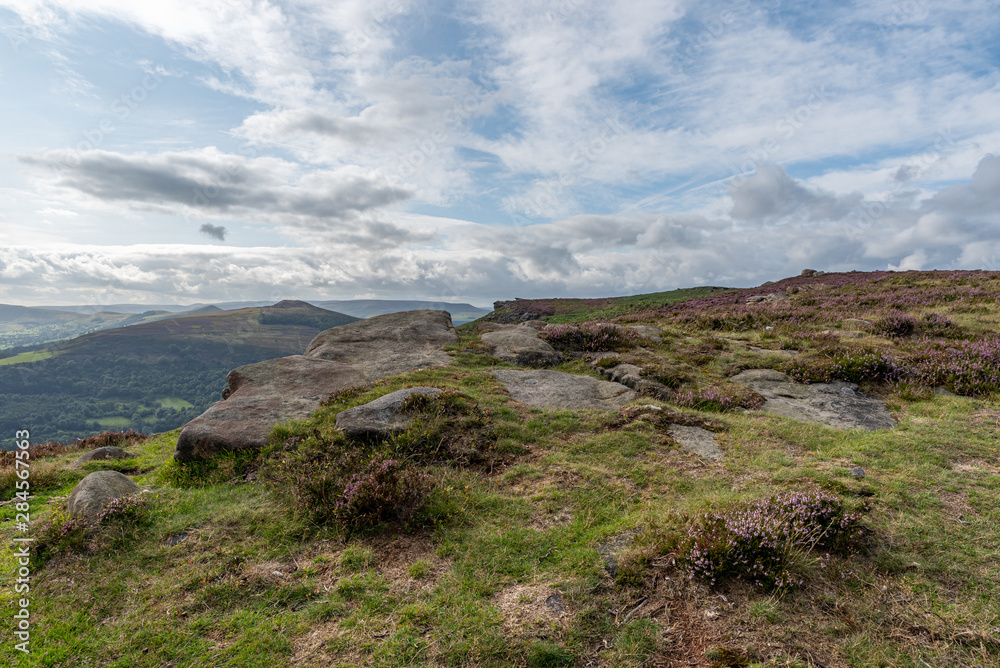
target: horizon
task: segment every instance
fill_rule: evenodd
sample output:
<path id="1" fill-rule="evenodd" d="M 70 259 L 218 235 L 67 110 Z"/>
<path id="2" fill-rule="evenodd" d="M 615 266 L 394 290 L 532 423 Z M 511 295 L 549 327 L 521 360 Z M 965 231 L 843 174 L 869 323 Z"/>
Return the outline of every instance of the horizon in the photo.
<path id="1" fill-rule="evenodd" d="M 784 7 L 782 2 L 602 3 L 568 0 L 551 7 L 517 3 L 252 3 L 242 0 L 185 4 L 176 12 L 114 0 L 0 0 L 0 82 L 16 94 L 0 105 L 5 153 L 0 162 L 0 230 L 9 251 L 0 262 L 0 302 L 29 305 L 198 304 L 237 301 L 407 299 L 477 304 L 511 298 L 587 298 L 644 294 L 700 285 L 750 287 L 809 268 L 827 271 L 1000 269 L 1000 53 L 994 43 L 1000 16 L 989 3 L 881 2 Z"/>

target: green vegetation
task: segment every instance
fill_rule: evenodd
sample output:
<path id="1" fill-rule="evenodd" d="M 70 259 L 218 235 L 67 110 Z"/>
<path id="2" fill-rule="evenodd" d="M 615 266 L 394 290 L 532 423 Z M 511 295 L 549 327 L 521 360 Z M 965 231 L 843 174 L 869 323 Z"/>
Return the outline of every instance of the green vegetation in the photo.
<path id="1" fill-rule="evenodd" d="M 0 658 L 11 665 L 200 666 L 687 666 L 1000 666 L 1000 472 L 997 394 L 962 396 L 902 390 L 890 380 L 865 381 L 885 398 L 899 424 L 892 431 L 839 430 L 752 410 L 703 413 L 646 397 L 616 413 L 535 410 L 512 401 L 488 370 L 497 362 L 476 352 L 478 333 L 464 326 L 452 365 L 389 378 L 370 388 L 338 393 L 307 421 L 276 427 L 269 451 L 183 467 L 172 459 L 176 430 L 128 447 L 139 455 L 128 466 L 139 485 L 161 485 L 141 505 L 64 541 L 49 539 L 32 587 L 33 654 L 17 657 L 9 643 L 0 647 Z M 663 328 L 663 341 L 621 354 L 678 375 L 681 392 L 718 386 L 739 369 L 773 367 L 787 359 L 779 349 L 819 350 L 827 344 L 838 313 L 790 322 L 768 304 L 752 318 L 778 318 L 782 324 L 716 329 L 718 314 L 684 303 L 675 311 L 630 312 L 630 319 Z M 359 458 L 391 457 L 427 479 L 418 501 L 360 523 L 344 522 L 334 509 L 348 494 L 333 471 L 328 494 L 294 487 L 296 473 L 315 482 L 326 465 L 356 451 Z M 412 401 L 415 428 L 383 444 L 348 441 L 333 428 L 336 413 L 405 386 L 445 387 L 443 398 Z M 41 482 L 32 501 L 33 535 L 51 536 L 66 523 L 59 506 L 84 472 L 65 468 L 79 452 L 56 452 L 31 464 Z M 671 411 L 714 424 L 725 458 L 712 464 L 680 450 L 654 415 Z M 989 331 L 1000 318 L 1000 277 L 986 276 L 973 286 L 993 296 L 972 314 L 960 300 L 922 301 L 911 310 L 935 308 L 968 331 Z M 868 335 L 837 344 L 894 350 L 918 340 Z M 780 578 L 757 586 L 737 559 L 780 568 Z M 711 571 L 691 567 L 695 544 L 720 557 Z M 962 276 L 916 277 L 951 295 Z M 849 284 L 829 288 L 831 298 L 874 295 Z M 878 307 L 854 302 L 853 317 L 875 318 Z M 888 296 L 907 287 L 890 274 L 881 289 Z M 14 538 L 14 522 L 0 522 L 0 541 Z M 572 359 L 559 370 L 583 373 L 584 363 Z M 4 550 L 0 568 L 12 571 L 15 560 Z M 13 592 L 0 589 L 0 604 L 8 608 Z M 0 507 L 0 521 L 15 516 L 10 505 Z"/>
<path id="2" fill-rule="evenodd" d="M 0 366 L 11 365 L 25 363 L 35 362 L 47 359 L 53 356 L 53 352 L 43 351 L 34 351 L 30 352 L 25 352 L 11 357 L 0 359 Z"/>

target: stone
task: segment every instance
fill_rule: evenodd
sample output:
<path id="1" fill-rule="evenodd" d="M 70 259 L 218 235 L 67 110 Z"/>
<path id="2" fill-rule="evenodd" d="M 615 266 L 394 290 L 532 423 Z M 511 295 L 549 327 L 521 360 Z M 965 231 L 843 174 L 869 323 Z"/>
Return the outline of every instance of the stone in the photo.
<path id="1" fill-rule="evenodd" d="M 67 502 L 67 510 L 72 517 L 82 517 L 91 519 L 97 516 L 106 504 L 115 499 L 127 496 L 135 496 L 141 492 L 142 488 L 121 472 L 104 470 L 91 473 L 81 480 L 72 491 Z"/>
<path id="2" fill-rule="evenodd" d="M 800 274 L 801 277 L 814 277 L 818 273 L 817 270 L 811 269 L 803 269 Z"/>
<path id="3" fill-rule="evenodd" d="M 840 324 L 842 329 L 850 331 L 863 332 L 870 332 L 873 328 L 873 322 L 864 319 L 852 318 L 843 319 Z"/>
<path id="4" fill-rule="evenodd" d="M 412 395 L 434 396 L 443 391 L 439 388 L 427 387 L 413 387 L 392 392 L 370 402 L 341 412 L 336 417 L 336 426 L 349 436 L 375 439 L 388 437 L 406 430 L 414 419 L 400 410 L 405 400 Z"/>
<path id="5" fill-rule="evenodd" d="M 881 399 L 860 392 L 857 385 L 843 382 L 804 384 L 795 383 L 785 373 L 768 369 L 745 370 L 729 379 L 750 388 L 762 395 L 766 400 L 761 410 L 798 420 L 819 423 L 838 428 L 856 428 L 873 431 L 894 428 L 896 423 L 885 407 Z"/>
<path id="6" fill-rule="evenodd" d="M 78 467 L 87 462 L 93 461 L 110 460 L 118 460 L 136 458 L 137 454 L 124 450 L 123 448 L 115 446 L 107 446 L 94 449 L 85 453 L 69 465 L 73 467 Z"/>
<path id="7" fill-rule="evenodd" d="M 626 328 L 637 332 L 642 336 L 653 341 L 658 342 L 662 340 L 663 331 L 659 327 L 644 325 L 625 325 Z"/>
<path id="8" fill-rule="evenodd" d="M 520 366 L 542 367 L 557 364 L 563 356 L 548 343 L 540 338 L 537 330 L 531 327 L 519 326 L 510 326 L 482 334 L 481 340 L 490 350 L 492 355 L 506 362 Z"/>
<path id="9" fill-rule="evenodd" d="M 751 296 L 746 299 L 746 304 L 763 303 L 778 301 L 788 298 L 785 294 L 777 293 L 773 293 L 765 295 L 757 295 Z"/>
<path id="10" fill-rule="evenodd" d="M 305 353 L 244 366 L 230 372 L 222 400 L 182 427 L 174 458 L 181 462 L 214 456 L 220 452 L 258 449 L 266 444 L 271 429 L 281 422 L 307 419 L 331 393 L 352 387 L 368 385 L 382 378 L 433 366 L 450 364 L 452 358 L 441 347 L 459 342 L 447 311 L 416 310 L 377 316 L 320 332 L 308 346 Z"/>
<path id="11" fill-rule="evenodd" d="M 700 427 L 671 424 L 668 429 L 671 435 L 686 451 L 711 460 L 722 459 L 723 453 L 719 447 L 714 433 Z"/>
<path id="12" fill-rule="evenodd" d="M 336 391 L 366 384 L 368 378 L 352 365 L 302 356 L 290 356 L 243 366 L 232 371 L 227 375 L 228 387 L 224 393 L 225 399 L 213 405 L 201 415 L 184 425 L 178 438 L 174 459 L 184 462 L 212 456 L 221 452 L 258 449 L 266 444 L 271 429 L 279 423 L 308 418 L 328 395 Z"/>
<path id="13" fill-rule="evenodd" d="M 851 475 L 858 479 L 862 479 L 866 477 L 866 471 L 861 467 L 855 467 L 851 469 Z"/>
<path id="14" fill-rule="evenodd" d="M 306 349 L 305 356 L 333 361 L 351 365 L 365 377 L 369 383 L 390 376 L 411 372 L 417 369 L 450 364 L 452 358 L 441 348 L 460 342 L 447 311 L 440 310 L 416 310 L 377 316 L 327 330 L 316 336 Z"/>
<path id="15" fill-rule="evenodd" d="M 637 365 L 629 364 L 621 364 L 609 369 L 597 367 L 602 376 L 609 380 L 626 386 L 645 396 L 650 396 L 667 401 L 673 396 L 673 391 L 665 385 L 657 381 L 642 377 L 643 368 Z"/>
<path id="16" fill-rule="evenodd" d="M 582 376 L 549 370 L 526 371 L 522 370 L 494 370 L 493 374 L 505 387 L 513 399 L 537 408 L 565 410 L 616 410 L 640 396 L 635 392 L 622 384 L 599 380 L 586 376 Z"/>

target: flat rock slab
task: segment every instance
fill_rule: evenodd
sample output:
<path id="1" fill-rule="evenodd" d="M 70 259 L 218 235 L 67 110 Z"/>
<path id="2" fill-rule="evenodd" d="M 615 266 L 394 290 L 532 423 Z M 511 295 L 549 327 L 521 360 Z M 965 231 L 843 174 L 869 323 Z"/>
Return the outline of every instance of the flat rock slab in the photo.
<path id="1" fill-rule="evenodd" d="M 189 461 L 213 456 L 224 451 L 258 449 L 264 445 L 272 428 L 282 422 L 305 419 L 318 409 L 322 400 L 335 391 L 368 384 L 385 377 L 450 363 L 452 358 L 440 348 L 459 341 L 447 311 L 416 310 L 373 317 L 324 331 L 309 344 L 305 355 L 290 356 L 244 366 L 231 371 L 227 378 L 228 386 L 223 392 L 224 399 L 184 426 L 179 436 L 175 457 L 179 461 Z"/>
<path id="2" fill-rule="evenodd" d="M 538 330 L 529 326 L 510 326 L 502 329 L 482 334 L 481 339 L 484 345 L 490 348 L 492 355 L 504 361 L 520 366 L 542 367 L 557 364 L 561 359 L 562 355 L 547 342 L 541 339 L 538 334 Z"/>
<path id="3" fill-rule="evenodd" d="M 755 390 L 765 398 L 763 410 L 801 421 L 821 423 L 835 428 L 857 428 L 874 431 L 894 428 L 896 424 L 881 399 L 860 393 L 855 384 L 843 382 L 804 384 L 795 383 L 784 373 L 767 369 L 745 370 L 729 379 Z"/>
<path id="4" fill-rule="evenodd" d="M 306 349 L 305 356 L 339 362 L 354 366 L 370 383 L 383 378 L 424 368 L 450 364 L 452 359 L 441 347 L 460 342 L 447 311 L 429 310 L 415 310 L 373 317 L 327 330 L 316 336 Z"/>
<path id="5" fill-rule="evenodd" d="M 602 381 L 589 377 L 548 370 L 523 371 L 519 370 L 494 370 L 493 375 L 498 378 L 513 398 L 536 408 L 570 410 L 616 410 L 640 396 L 626 386 L 614 382 Z"/>
<path id="6" fill-rule="evenodd" d="M 442 390 L 438 388 L 428 387 L 415 387 L 395 391 L 365 404 L 343 411 L 336 416 L 336 426 L 348 435 L 356 437 L 373 438 L 386 438 L 394 434 L 405 431 L 414 419 L 400 410 L 405 400 L 414 395 L 433 396 L 439 394 Z"/>
<path id="7" fill-rule="evenodd" d="M 106 446 L 94 449 L 85 453 L 69 465 L 76 468 L 87 462 L 93 461 L 110 460 L 118 460 L 134 458 L 138 455 L 116 446 Z"/>
<path id="8" fill-rule="evenodd" d="M 719 447 L 714 433 L 699 427 L 670 424 L 669 433 L 686 451 L 711 460 L 722 459 L 723 453 Z"/>
<path id="9" fill-rule="evenodd" d="M 72 517 L 95 518 L 108 502 L 118 498 L 138 495 L 143 489 L 122 473 L 115 471 L 96 471 L 88 475 L 79 482 L 70 494 L 67 504 L 67 510 Z"/>

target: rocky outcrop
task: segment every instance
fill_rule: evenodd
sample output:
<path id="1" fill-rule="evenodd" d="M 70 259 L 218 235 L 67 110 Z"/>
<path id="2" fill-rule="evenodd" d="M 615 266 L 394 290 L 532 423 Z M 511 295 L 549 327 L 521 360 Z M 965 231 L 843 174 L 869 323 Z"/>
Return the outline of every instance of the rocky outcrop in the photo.
<path id="1" fill-rule="evenodd" d="M 439 394 L 442 390 L 438 388 L 428 387 L 415 387 L 400 390 L 390 393 L 368 403 L 343 411 L 336 416 L 336 426 L 346 434 L 355 437 L 374 439 L 386 438 L 406 430 L 412 422 L 413 417 L 402 412 L 401 407 L 406 399 L 414 395 L 433 396 Z"/>
<path id="2" fill-rule="evenodd" d="M 93 461 L 110 460 L 118 460 L 134 458 L 138 455 L 116 446 L 105 446 L 86 452 L 69 465 L 73 467 L 78 467 L 87 462 Z"/>
<path id="3" fill-rule="evenodd" d="M 765 398 L 763 410 L 802 421 L 815 422 L 838 428 L 858 428 L 868 430 L 891 429 L 895 427 L 895 421 L 886 409 L 883 400 L 859 392 L 857 385 L 844 382 L 805 384 L 794 383 L 785 373 L 767 369 L 745 370 L 732 377 L 732 381 L 753 389 Z"/>
<path id="4" fill-rule="evenodd" d="M 537 408 L 571 410 L 591 409 L 604 410 L 616 410 L 639 396 L 636 392 L 618 383 L 597 380 L 588 376 L 581 376 L 549 370 L 526 371 L 520 370 L 497 370 L 492 372 L 506 388 L 512 398 Z"/>
<path id="5" fill-rule="evenodd" d="M 224 399 L 184 426 L 179 437 L 175 457 L 179 462 L 210 457 L 220 452 L 260 448 L 266 443 L 270 429 L 281 422 L 305 419 L 319 407 L 322 400 L 335 391 L 368 384 L 385 377 L 450 363 L 451 357 L 440 348 L 445 345 L 457 343 L 458 339 L 447 311 L 418 310 L 379 316 L 341 326 L 321 333 L 308 346 L 305 354 L 276 359 L 244 366 L 232 371 L 227 378 L 228 386 L 223 392 Z"/>
<path id="6" fill-rule="evenodd" d="M 119 471 L 96 471 L 88 475 L 78 483 L 71 493 L 67 503 L 67 510 L 72 517 L 80 517 L 91 518 L 96 517 L 107 503 L 121 497 L 138 495 L 143 489 Z"/>
<path id="7" fill-rule="evenodd" d="M 543 367 L 557 364 L 561 359 L 561 354 L 545 341 L 539 338 L 538 330 L 531 326 L 507 326 L 501 329 L 484 333 L 481 337 L 482 343 L 489 348 L 492 355 L 506 362 L 519 366 Z"/>
<path id="8" fill-rule="evenodd" d="M 416 310 L 378 316 L 325 331 L 316 336 L 306 349 L 305 356 L 349 364 L 365 376 L 368 382 L 418 369 L 450 363 L 451 357 L 442 350 L 443 346 L 458 343 L 458 336 L 446 311 Z"/>

